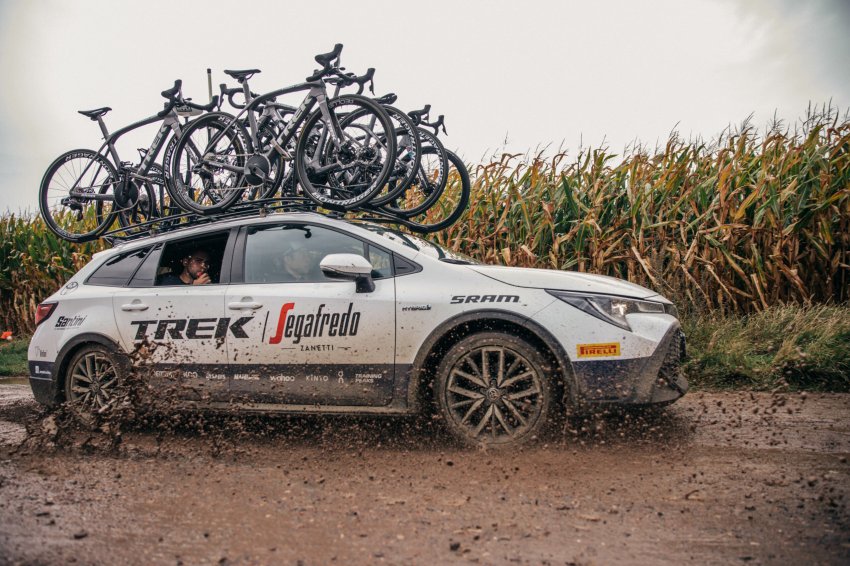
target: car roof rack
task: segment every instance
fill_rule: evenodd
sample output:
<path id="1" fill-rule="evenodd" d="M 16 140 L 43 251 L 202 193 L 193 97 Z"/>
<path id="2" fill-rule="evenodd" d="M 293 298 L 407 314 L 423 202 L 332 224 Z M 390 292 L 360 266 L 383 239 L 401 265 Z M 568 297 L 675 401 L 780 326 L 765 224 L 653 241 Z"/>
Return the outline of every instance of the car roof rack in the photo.
<path id="1" fill-rule="evenodd" d="M 344 218 L 348 214 L 359 214 L 349 219 L 381 223 L 387 223 L 410 227 L 415 226 L 404 218 L 368 205 L 349 210 L 340 208 L 332 210 L 322 208 L 307 197 L 295 196 L 261 199 L 234 204 L 224 211 L 207 215 L 185 212 L 157 218 L 104 232 L 100 237 L 111 245 L 123 243 L 185 229 L 241 218 L 262 217 L 274 212 L 310 212 L 338 219 Z"/>

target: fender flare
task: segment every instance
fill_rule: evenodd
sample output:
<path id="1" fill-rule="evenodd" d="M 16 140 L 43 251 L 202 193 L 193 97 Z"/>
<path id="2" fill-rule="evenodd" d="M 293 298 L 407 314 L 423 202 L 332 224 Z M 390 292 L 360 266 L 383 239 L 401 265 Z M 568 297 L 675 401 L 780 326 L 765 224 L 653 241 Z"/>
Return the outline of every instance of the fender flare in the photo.
<path id="1" fill-rule="evenodd" d="M 511 323 L 525 328 L 543 342 L 546 347 L 550 350 L 560 368 L 564 385 L 564 400 L 571 408 L 576 406 L 577 385 L 570 358 L 563 347 L 547 329 L 529 318 L 512 312 L 493 309 L 482 309 L 462 313 L 444 321 L 431 331 L 420 347 L 414 360 L 408 385 L 408 406 L 418 408 L 418 394 L 425 371 L 424 366 L 425 362 L 435 346 L 444 336 L 457 328 L 466 324 L 487 320 L 496 320 Z"/>
<path id="2" fill-rule="evenodd" d="M 118 343 L 104 335 L 95 333 L 83 333 L 74 337 L 62 346 L 57 355 L 53 370 L 52 381 L 54 390 L 52 395 L 57 401 L 62 391 L 61 383 L 63 379 L 62 373 L 63 373 L 70 354 L 80 346 L 86 344 L 95 343 L 103 346 L 118 355 L 119 360 L 126 365 L 125 369 L 129 369 L 129 360 L 126 353 L 122 350 Z"/>

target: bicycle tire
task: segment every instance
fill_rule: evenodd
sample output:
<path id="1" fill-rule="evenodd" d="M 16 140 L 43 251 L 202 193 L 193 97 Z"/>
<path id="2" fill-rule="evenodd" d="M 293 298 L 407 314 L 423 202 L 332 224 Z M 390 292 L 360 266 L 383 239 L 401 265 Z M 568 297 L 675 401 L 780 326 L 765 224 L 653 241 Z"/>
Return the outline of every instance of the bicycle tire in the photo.
<path id="1" fill-rule="evenodd" d="M 114 201 L 97 199 L 94 195 L 101 197 L 113 192 L 120 180 L 117 171 L 108 159 L 94 151 L 86 149 L 75 149 L 62 154 L 52 162 L 46 171 L 39 188 L 39 208 L 46 225 L 55 234 L 61 238 L 73 242 L 83 242 L 95 239 L 110 227 L 115 220 Z M 104 205 L 98 205 L 102 202 L 110 203 L 109 209 Z"/>
<path id="2" fill-rule="evenodd" d="M 254 152 L 249 137 L 242 127 L 227 114 L 212 113 L 203 116 L 189 124 L 180 137 L 175 148 L 171 165 L 172 197 L 185 211 L 206 215 L 223 211 L 239 199 L 247 186 L 244 170 L 247 158 Z M 223 135 L 212 147 L 209 143 L 222 131 Z"/>
<path id="3" fill-rule="evenodd" d="M 422 214 L 437 201 L 448 179 L 448 162 L 447 153 L 444 147 L 437 137 L 424 129 L 417 127 L 422 147 L 422 155 L 420 159 L 416 177 L 412 183 L 406 187 L 392 199 L 381 207 L 387 212 L 405 218 L 409 218 Z"/>
<path id="4" fill-rule="evenodd" d="M 471 182 L 467 168 L 458 155 L 446 149 L 446 155 L 450 165 L 447 177 L 447 182 L 435 203 L 418 217 L 407 218 L 404 224 L 413 231 L 420 233 L 433 233 L 449 227 L 456 223 L 468 206 L 471 190 Z M 430 147 L 427 151 L 434 151 Z"/>
<path id="5" fill-rule="evenodd" d="M 379 206 L 391 201 L 412 183 L 417 173 L 417 167 L 421 159 L 422 147 L 416 127 L 405 113 L 389 105 L 382 105 L 393 122 L 394 129 L 396 133 L 396 158 L 393 170 L 382 191 L 375 195 L 368 201 L 371 206 Z M 358 118 L 356 114 L 345 117 L 345 121 Z"/>
<path id="6" fill-rule="evenodd" d="M 296 148 L 295 163 L 298 180 L 305 194 L 319 206 L 331 209 L 350 210 L 366 203 L 381 190 L 391 173 L 395 161 L 396 137 L 387 133 L 394 131 L 392 121 L 382 107 L 370 99 L 357 95 L 344 95 L 328 101 L 328 110 L 343 136 L 339 145 L 328 134 L 328 126 L 320 109 L 313 112 L 303 125 Z M 363 110 L 359 118 L 346 120 L 348 115 Z"/>

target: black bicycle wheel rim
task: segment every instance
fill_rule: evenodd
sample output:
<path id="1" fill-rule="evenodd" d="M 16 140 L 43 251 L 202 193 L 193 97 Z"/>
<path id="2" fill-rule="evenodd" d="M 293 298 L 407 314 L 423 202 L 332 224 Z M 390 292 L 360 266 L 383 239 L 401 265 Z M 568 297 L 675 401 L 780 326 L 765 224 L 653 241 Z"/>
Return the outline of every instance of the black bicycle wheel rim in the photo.
<path id="1" fill-rule="evenodd" d="M 216 213 L 225 210 L 240 198 L 246 186 L 243 170 L 246 158 L 251 153 L 250 144 L 245 133 L 240 130 L 237 123 L 216 115 L 208 115 L 193 122 L 184 131 L 175 149 L 171 177 L 174 193 L 171 197 L 187 211 L 202 214 Z"/>
<path id="2" fill-rule="evenodd" d="M 432 204 L 430 208 L 417 217 L 408 218 L 405 225 L 415 232 L 424 233 L 433 233 L 447 228 L 455 224 L 468 207 L 471 190 L 471 181 L 466 167 L 461 158 L 447 149 L 446 156 L 451 165 L 447 178 L 447 182 L 440 194 L 440 198 Z"/>
<path id="3" fill-rule="evenodd" d="M 381 106 L 367 98 L 355 95 L 346 95 L 328 101 L 328 108 L 342 127 L 345 120 L 342 147 L 337 147 L 327 134 L 328 126 L 323 119 L 321 110 L 315 111 L 307 120 L 302 128 L 296 151 L 295 162 L 299 183 L 307 196 L 319 205 L 328 208 L 349 210 L 366 203 L 382 188 L 391 172 L 395 154 L 395 136 L 385 135 L 394 129 L 391 120 Z M 342 106 L 357 107 L 365 110 L 360 119 L 365 122 L 346 121 L 344 117 L 357 111 Z M 380 126 L 380 131 L 371 131 L 364 142 L 362 136 L 370 114 L 376 118 L 370 127 Z M 320 172 L 314 168 L 314 164 L 319 167 L 339 165 L 343 168 Z"/>
<path id="4" fill-rule="evenodd" d="M 51 163 L 44 175 L 39 190 L 39 205 L 41 214 L 48 228 L 59 237 L 72 242 L 82 242 L 95 239 L 112 225 L 115 219 L 111 204 L 105 212 L 101 201 L 92 199 L 95 195 L 102 196 L 114 191 L 114 187 L 120 180 L 114 167 L 106 158 L 91 150 L 80 149 L 66 152 Z M 71 189 L 80 193 L 80 197 L 75 199 Z M 91 215 L 91 220 L 86 219 L 86 215 Z"/>
<path id="5" fill-rule="evenodd" d="M 448 162 L 447 153 L 441 142 L 433 134 L 417 127 L 422 145 L 422 155 L 416 179 L 393 199 L 382 206 L 385 211 L 404 218 L 411 218 L 423 213 L 438 200 L 448 179 Z"/>

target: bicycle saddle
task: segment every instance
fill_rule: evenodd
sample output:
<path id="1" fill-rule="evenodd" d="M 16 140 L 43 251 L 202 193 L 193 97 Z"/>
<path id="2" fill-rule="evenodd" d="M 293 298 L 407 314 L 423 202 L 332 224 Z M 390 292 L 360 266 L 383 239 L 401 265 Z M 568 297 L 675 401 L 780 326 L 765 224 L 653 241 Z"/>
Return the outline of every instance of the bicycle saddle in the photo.
<path id="1" fill-rule="evenodd" d="M 79 111 L 77 112 L 93 120 L 97 120 L 97 118 L 104 115 L 111 110 L 110 106 L 87 111 Z"/>
<path id="2" fill-rule="evenodd" d="M 253 75 L 262 72 L 258 69 L 250 69 L 246 70 L 224 70 L 224 73 L 230 76 L 236 80 L 241 82 L 249 78 Z"/>
<path id="3" fill-rule="evenodd" d="M 394 103 L 397 99 L 397 95 L 394 93 L 389 93 L 374 100 L 378 103 L 384 105 L 390 105 Z"/>

